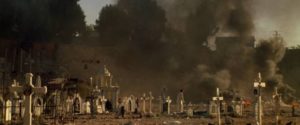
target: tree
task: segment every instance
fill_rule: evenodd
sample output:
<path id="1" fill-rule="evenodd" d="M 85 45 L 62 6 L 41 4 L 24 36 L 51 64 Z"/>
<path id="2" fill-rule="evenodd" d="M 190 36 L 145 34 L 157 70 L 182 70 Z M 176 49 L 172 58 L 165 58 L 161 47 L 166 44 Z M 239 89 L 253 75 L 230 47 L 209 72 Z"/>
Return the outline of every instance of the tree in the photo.
<path id="1" fill-rule="evenodd" d="M 99 15 L 95 28 L 98 32 L 100 36 L 100 42 L 105 45 L 115 48 L 109 52 L 113 58 L 127 67 L 140 65 L 141 67 L 157 66 L 152 69 L 160 68 L 163 64 L 168 58 L 166 58 L 168 52 L 165 47 L 167 43 L 162 42 L 162 37 L 166 30 L 166 19 L 164 10 L 159 6 L 157 4 L 155 0 L 119 0 L 116 5 L 110 5 L 103 8 Z"/>
<path id="2" fill-rule="evenodd" d="M 0 37 L 9 37 L 13 36 L 10 34 L 12 34 L 15 21 L 14 22 L 15 15 L 14 17 L 15 10 L 13 6 L 13 2 L 12 4 L 11 0 L 1 0 L 0 3 L 0 28 L 1 26 L 0 33 Z"/>
<path id="3" fill-rule="evenodd" d="M 55 36 L 64 39 L 62 40 L 67 40 L 77 35 L 80 35 L 84 33 L 86 29 L 86 24 L 84 20 L 85 17 L 83 12 L 79 4 L 78 5 L 78 0 L 50 0 L 49 3 L 49 13 L 51 20 L 52 30 L 52 34 L 55 34 Z"/>
<path id="4" fill-rule="evenodd" d="M 83 12 L 78 4 L 78 0 L 29 0 L 25 1 L 13 0 L 0 0 L 0 22 L 1 28 L 0 33 L 0 37 L 5 38 L 3 37 L 14 39 L 16 39 L 21 42 L 46 41 L 48 41 L 56 37 L 62 38 L 66 40 L 71 38 L 78 34 L 85 32 L 85 25 L 84 16 Z"/>

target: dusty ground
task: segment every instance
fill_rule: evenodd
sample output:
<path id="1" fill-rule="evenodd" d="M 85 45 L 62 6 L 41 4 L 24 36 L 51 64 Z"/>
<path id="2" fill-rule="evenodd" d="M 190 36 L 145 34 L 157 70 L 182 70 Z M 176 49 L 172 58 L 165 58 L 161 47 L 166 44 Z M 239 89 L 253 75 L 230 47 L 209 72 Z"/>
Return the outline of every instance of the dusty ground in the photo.
<path id="1" fill-rule="evenodd" d="M 68 125 L 203 125 L 214 124 L 216 123 L 216 119 L 212 118 L 178 118 L 162 116 L 161 117 L 143 118 L 112 118 L 114 117 L 100 115 L 92 117 L 89 115 L 83 115 L 76 118 L 66 119 L 65 118 L 64 122 L 57 120 L 56 124 L 63 125 L 61 124 Z M 253 125 L 256 123 L 255 122 L 254 118 L 248 117 L 250 118 L 232 118 L 233 124 L 236 125 L 244 125 L 249 124 Z M 296 124 L 300 124 L 300 117 L 282 117 L 281 120 L 282 120 L 280 124 L 285 125 L 289 122 L 293 122 L 293 124 L 292 125 Z M 272 117 L 264 117 L 264 125 L 273 125 L 276 118 Z M 55 124 L 53 119 L 47 119 L 44 123 L 48 125 L 52 125 Z M 224 123 L 224 117 L 222 123 Z"/>

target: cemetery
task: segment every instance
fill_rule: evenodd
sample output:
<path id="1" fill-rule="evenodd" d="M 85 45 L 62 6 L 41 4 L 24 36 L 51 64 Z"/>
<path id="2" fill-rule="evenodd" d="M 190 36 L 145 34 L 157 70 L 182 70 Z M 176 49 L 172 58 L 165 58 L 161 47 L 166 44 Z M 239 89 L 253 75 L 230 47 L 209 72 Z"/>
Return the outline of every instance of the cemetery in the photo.
<path id="1" fill-rule="evenodd" d="M 39 75 L 35 77 L 33 73 L 25 73 L 25 83 L 20 83 L 14 79 L 8 89 L 11 94 L 0 97 L 1 109 L 1 124 L 21 124 L 25 125 L 46 124 L 50 125 L 59 124 L 73 125 L 78 124 L 86 125 L 91 124 L 152 124 L 213 124 L 217 125 L 230 124 L 257 124 L 261 125 L 268 124 L 279 124 L 291 122 L 295 124 L 300 122 L 299 111 L 299 107 L 283 104 L 281 99 L 281 95 L 275 87 L 271 102 L 263 101 L 260 94 L 263 87 L 267 87 L 266 83 L 262 82 L 260 72 L 258 75 L 258 80 L 254 82 L 254 87 L 260 87 L 256 99 L 258 100 L 249 105 L 243 98 L 238 95 L 234 94 L 230 96 L 226 95 L 226 91 L 216 88 L 216 94 L 206 103 L 198 104 L 186 103 L 184 96 L 184 91 L 181 89 L 178 93 L 177 97 L 170 97 L 167 92 L 166 88 L 162 89 L 161 95 L 155 98 L 150 90 L 147 94 L 146 92 L 141 95 L 120 96 L 120 86 L 114 84 L 110 71 L 104 65 L 104 73 L 101 77 L 101 83 L 96 83 L 91 76 L 89 85 L 91 89 L 85 97 L 77 89 L 64 89 L 64 87 L 52 87 L 49 92 L 48 86 L 43 86 L 42 79 Z"/>

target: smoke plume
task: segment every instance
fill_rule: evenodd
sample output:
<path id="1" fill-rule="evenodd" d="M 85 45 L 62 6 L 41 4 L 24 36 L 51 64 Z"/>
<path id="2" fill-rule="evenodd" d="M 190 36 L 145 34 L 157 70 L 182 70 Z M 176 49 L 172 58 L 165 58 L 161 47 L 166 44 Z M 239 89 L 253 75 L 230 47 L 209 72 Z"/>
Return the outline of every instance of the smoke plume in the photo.
<path id="1" fill-rule="evenodd" d="M 254 27 L 253 21 L 249 5 L 251 5 L 251 0 L 156 0 L 119 0 L 115 5 L 111 5 L 104 7 L 100 14 L 100 17 L 95 28 L 99 33 L 100 38 L 98 43 L 92 46 L 99 45 L 99 50 L 95 50 L 91 53 L 99 53 L 105 57 L 100 64 L 106 64 L 121 86 L 123 95 L 128 95 L 133 94 L 140 95 L 152 90 L 155 97 L 159 95 L 162 87 L 168 88 L 168 94 L 174 97 L 178 93 L 180 89 L 185 89 L 185 94 L 188 101 L 198 102 L 210 99 L 209 97 L 214 96 L 216 87 L 218 87 L 222 90 L 230 89 L 239 90 L 240 94 L 245 96 L 252 95 L 253 83 L 257 76 L 257 72 L 262 72 L 264 81 L 279 78 L 277 63 L 281 61 L 285 51 L 282 42 L 270 39 L 262 41 L 254 49 L 254 38 L 252 34 Z M 221 40 L 218 42 L 229 42 L 220 44 L 209 39 Z M 213 44 L 217 49 L 211 50 Z M 277 79 L 276 83 L 283 82 Z M 84 54 L 90 53 L 88 50 Z"/>

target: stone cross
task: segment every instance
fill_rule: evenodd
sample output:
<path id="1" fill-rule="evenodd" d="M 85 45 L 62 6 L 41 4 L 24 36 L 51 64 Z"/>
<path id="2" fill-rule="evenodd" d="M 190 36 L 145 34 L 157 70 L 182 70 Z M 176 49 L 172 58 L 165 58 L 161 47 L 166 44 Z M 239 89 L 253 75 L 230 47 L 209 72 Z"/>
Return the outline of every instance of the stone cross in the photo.
<path id="1" fill-rule="evenodd" d="M 262 82 L 261 73 L 258 73 L 258 81 L 256 82 L 254 82 L 254 87 L 258 89 L 258 102 L 257 100 L 258 104 L 258 108 L 257 113 L 258 111 L 257 116 L 257 123 L 258 125 L 262 125 L 262 110 L 263 112 L 261 102 L 262 101 L 261 94 L 261 88 L 262 88 L 266 87 L 266 83 L 264 82 Z"/>
<path id="2" fill-rule="evenodd" d="M 149 99 L 148 97 L 149 101 L 149 113 L 152 114 L 152 100 L 155 98 L 152 96 L 152 92 L 149 92 Z"/>
<path id="3" fill-rule="evenodd" d="M 170 110 L 172 110 L 170 108 L 172 100 L 171 101 L 170 97 L 169 95 L 166 99 L 167 105 L 167 114 L 170 114 Z"/>
<path id="4" fill-rule="evenodd" d="M 26 84 L 22 86 L 12 86 L 10 87 L 10 91 L 13 92 L 23 93 L 25 96 L 25 107 L 24 120 L 23 125 L 32 125 L 32 108 L 31 110 L 32 102 L 32 95 L 33 93 L 40 94 L 46 94 L 47 92 L 47 87 L 34 87 L 32 83 L 32 79 L 33 75 L 32 73 L 26 73 L 25 77 L 26 79 Z"/>
<path id="5" fill-rule="evenodd" d="M 146 100 L 146 95 L 145 92 L 141 98 L 142 104 L 142 112 L 145 113 L 146 113 L 146 102 L 147 98 Z"/>
<path id="6" fill-rule="evenodd" d="M 224 100 L 223 99 L 222 95 L 221 97 L 219 93 L 219 88 L 217 88 L 216 91 L 216 95 L 217 96 L 213 97 L 213 101 L 216 101 L 217 103 L 217 113 L 218 121 L 218 125 L 221 125 L 221 116 L 220 113 L 221 115 L 220 110 L 220 101 Z"/>

